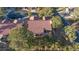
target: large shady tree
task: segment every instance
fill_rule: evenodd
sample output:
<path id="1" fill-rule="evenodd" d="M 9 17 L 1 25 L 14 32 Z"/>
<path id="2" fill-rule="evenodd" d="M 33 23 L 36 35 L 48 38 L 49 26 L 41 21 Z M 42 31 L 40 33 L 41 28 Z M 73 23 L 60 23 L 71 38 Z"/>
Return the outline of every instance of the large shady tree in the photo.
<path id="1" fill-rule="evenodd" d="M 31 49 L 32 45 L 32 41 L 34 38 L 32 33 L 28 31 L 25 27 L 21 27 L 21 28 L 16 27 L 16 28 L 11 30 L 8 38 L 9 43 L 9 47 L 16 50 L 22 50 L 20 51 L 24 50 L 28 50 Z"/>

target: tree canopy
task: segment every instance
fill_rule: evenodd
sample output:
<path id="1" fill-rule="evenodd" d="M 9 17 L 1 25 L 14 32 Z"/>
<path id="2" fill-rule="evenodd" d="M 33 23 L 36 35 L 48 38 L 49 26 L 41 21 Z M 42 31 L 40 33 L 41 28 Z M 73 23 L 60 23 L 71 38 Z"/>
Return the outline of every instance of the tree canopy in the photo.
<path id="1" fill-rule="evenodd" d="M 51 16 L 53 11 L 53 8 L 45 7 L 47 8 L 37 8 L 37 12 L 40 17 L 47 16 Z"/>
<path id="2" fill-rule="evenodd" d="M 21 27 L 23 28 L 19 28 L 15 27 L 17 28 L 11 30 L 8 38 L 9 42 L 9 47 L 16 50 L 28 50 L 30 47 L 31 43 L 31 39 L 33 39 L 33 34 L 26 29 L 27 28 Z"/>
<path id="3" fill-rule="evenodd" d="M 75 27 L 73 26 L 66 26 L 65 28 L 64 26 L 65 35 L 67 36 L 67 40 L 70 40 L 68 41 L 73 42 L 77 37 L 76 36 Z"/>
<path id="4" fill-rule="evenodd" d="M 52 26 L 53 28 L 57 28 L 62 27 L 63 24 L 60 17 L 58 16 L 53 16 L 52 19 Z"/>

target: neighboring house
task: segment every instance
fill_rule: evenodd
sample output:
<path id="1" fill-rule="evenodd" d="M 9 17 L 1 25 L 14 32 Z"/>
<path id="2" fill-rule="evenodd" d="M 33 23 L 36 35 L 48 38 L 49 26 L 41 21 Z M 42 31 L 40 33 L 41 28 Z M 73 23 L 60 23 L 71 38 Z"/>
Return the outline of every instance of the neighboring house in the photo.
<path id="1" fill-rule="evenodd" d="M 65 19 L 74 19 L 74 15 L 70 15 L 68 16 L 64 16 Z"/>
<path id="2" fill-rule="evenodd" d="M 73 19 L 75 16 L 71 13 L 74 12 L 74 7 L 66 7 L 66 8 L 58 12 L 60 14 L 66 19 Z"/>
<path id="3" fill-rule="evenodd" d="M 0 23 L 0 38 L 4 38 L 2 37 L 9 35 L 9 31 L 14 28 L 18 25 L 22 23 L 17 23 L 19 22 L 15 20 L 12 22 L 11 23 L 8 19 L 6 22 L 2 23 Z"/>
<path id="4" fill-rule="evenodd" d="M 78 31 L 79 29 L 79 21 L 78 21 L 74 23 L 70 26 L 75 26 Z"/>
<path id="5" fill-rule="evenodd" d="M 9 35 L 9 31 L 13 28 L 16 27 L 17 24 L 11 23 L 2 23 L 4 24 L 0 24 L 0 38 L 5 36 Z"/>
<path id="6" fill-rule="evenodd" d="M 26 24 L 27 25 L 27 29 L 33 33 L 33 34 L 37 36 L 38 35 L 44 35 L 50 33 L 52 31 L 51 22 L 50 20 L 28 20 Z"/>

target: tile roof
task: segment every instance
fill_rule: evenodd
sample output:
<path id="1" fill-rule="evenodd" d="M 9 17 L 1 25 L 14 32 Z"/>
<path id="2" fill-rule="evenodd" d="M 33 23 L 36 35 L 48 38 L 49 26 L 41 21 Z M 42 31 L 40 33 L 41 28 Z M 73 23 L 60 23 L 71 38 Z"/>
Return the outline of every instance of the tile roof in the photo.
<path id="1" fill-rule="evenodd" d="M 44 33 L 44 29 L 47 30 L 52 30 L 50 22 L 50 20 L 32 20 L 34 21 L 30 20 L 28 21 L 27 22 L 28 26 L 28 30 L 36 34 L 40 34 Z"/>
<path id="2" fill-rule="evenodd" d="M 10 29 L 15 27 L 15 24 L 11 23 L 7 23 L 9 24 L 0 24 L 1 25 L 0 30 L 0 35 L 8 35 L 9 33 L 9 31 Z"/>
<path id="3" fill-rule="evenodd" d="M 8 35 L 9 34 L 9 30 L 11 29 L 7 29 L 3 30 L 0 34 L 3 35 Z"/>

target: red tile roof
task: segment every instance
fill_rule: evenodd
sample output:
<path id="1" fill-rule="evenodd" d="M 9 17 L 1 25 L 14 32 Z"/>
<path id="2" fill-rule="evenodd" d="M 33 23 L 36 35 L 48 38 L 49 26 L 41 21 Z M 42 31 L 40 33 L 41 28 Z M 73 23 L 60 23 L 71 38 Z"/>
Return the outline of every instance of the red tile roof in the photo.
<path id="1" fill-rule="evenodd" d="M 11 29 L 7 29 L 3 30 L 0 34 L 3 35 L 8 35 L 9 34 L 9 30 Z"/>
<path id="2" fill-rule="evenodd" d="M 32 20 L 34 21 L 28 20 L 30 21 L 27 21 L 28 26 L 28 30 L 36 34 L 40 34 L 44 33 L 44 29 L 48 30 L 52 30 L 50 22 L 50 20 L 44 20 L 46 21 L 42 20 Z"/>
<path id="3" fill-rule="evenodd" d="M 8 35 L 9 33 L 9 31 L 10 29 L 15 27 L 15 24 L 11 23 L 7 23 L 9 24 L 0 24 L 1 25 L 2 25 L 0 28 L 0 35 Z"/>

